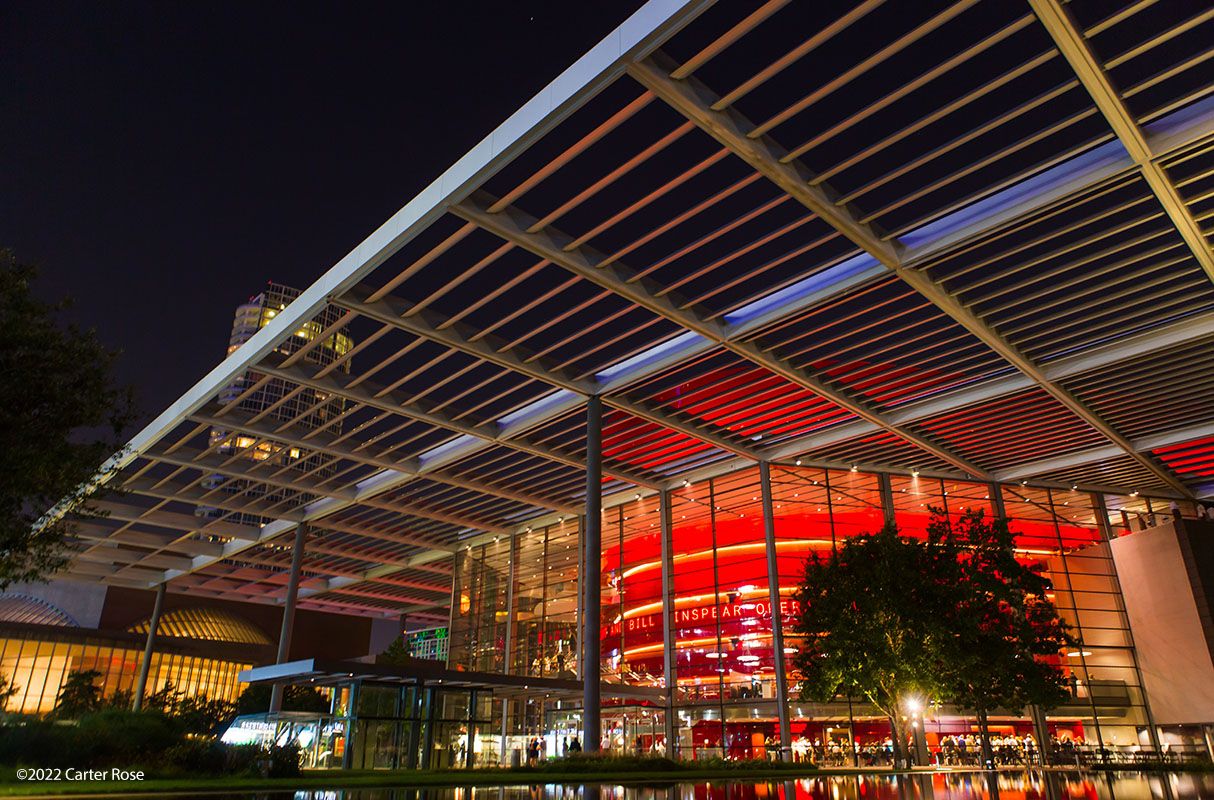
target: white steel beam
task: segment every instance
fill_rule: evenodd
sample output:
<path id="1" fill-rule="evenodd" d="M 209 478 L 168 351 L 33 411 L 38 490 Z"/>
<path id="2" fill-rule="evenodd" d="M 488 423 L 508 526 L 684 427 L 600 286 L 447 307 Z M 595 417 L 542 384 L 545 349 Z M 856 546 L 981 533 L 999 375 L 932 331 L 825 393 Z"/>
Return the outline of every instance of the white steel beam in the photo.
<path id="1" fill-rule="evenodd" d="M 224 388 L 255 365 L 325 307 L 330 300 L 354 286 L 445 213 L 450 204 L 460 201 L 623 74 L 627 64 L 649 53 L 713 4 L 711 0 L 650 0 L 532 98 L 324 274 L 284 310 L 134 436 L 121 451 L 104 462 L 88 486 L 90 492 L 109 481 L 120 471 L 207 403 Z M 48 511 L 38 523 L 38 529 L 59 519 L 76 504 L 65 499 Z M 377 488 L 385 492 L 409 478 L 390 472 Z M 284 533 L 296 523 L 281 521 Z"/>
<path id="2" fill-rule="evenodd" d="M 1025 478 L 1064 470 L 1117 457 L 1124 454 L 1110 446 L 1105 446 L 1066 454 L 1056 457 L 1018 465 L 996 473 L 995 478 L 1000 481 L 1013 481 Z M 1167 431 L 1135 439 L 1130 442 L 1137 452 L 1148 453 L 1158 449 L 1197 440 L 1214 435 L 1214 424 L 1207 423 Z"/>
<path id="3" fill-rule="evenodd" d="M 1011 365 L 1031 379 L 1067 409 L 1177 491 L 1187 495 L 1188 490 L 1179 479 L 1148 456 L 1134 451 L 1128 440 L 1071 393 L 1047 377 L 1039 367 L 923 271 L 906 267 L 900 243 L 895 237 L 887 241 L 870 226 L 863 224 L 850 208 L 836 204 L 827 185 L 810 183 L 814 174 L 765 135 L 756 135 L 756 127 L 731 107 L 715 110 L 719 97 L 694 77 L 676 81 L 670 74 L 678 66 L 666 55 L 660 52 L 629 66 L 629 72 L 636 80 L 850 240 L 853 241 Z M 896 426 L 886 426 L 888 430 L 899 432 Z"/>
<path id="4" fill-rule="evenodd" d="M 552 510 L 573 512 L 573 508 L 564 506 L 551 499 L 507 489 L 491 484 L 470 481 L 451 474 L 429 470 L 423 475 L 419 473 L 420 466 L 416 458 L 396 460 L 367 448 L 352 447 L 331 435 L 309 431 L 286 433 L 263 421 L 253 421 L 249 415 L 238 412 L 229 412 L 220 416 L 213 411 L 205 410 L 190 416 L 195 421 L 225 430 L 235 430 L 257 438 L 290 445 L 321 454 L 348 459 L 381 469 L 410 473 L 436 483 L 473 490 L 483 494 Z"/>
<path id="5" fill-rule="evenodd" d="M 1188 209 L 1172 181 L 1160 165 L 1147 137 L 1127 107 L 1069 13 L 1058 0 L 1028 0 L 1036 15 L 1112 129 L 1197 261 L 1210 279 L 1214 281 L 1214 254 L 1202 230 Z"/>
<path id="6" fill-rule="evenodd" d="M 377 391 L 375 384 L 370 381 L 361 381 L 356 385 L 333 374 L 318 378 L 313 376 L 308 370 L 298 366 L 284 367 L 263 363 L 257 368 L 262 372 L 334 396 L 338 396 L 357 403 L 475 438 L 579 469 L 585 469 L 584 462 L 573 456 L 522 436 L 505 439 L 487 425 L 474 425 L 440 412 L 430 411 L 409 402 L 398 393 L 389 391 Z M 654 487 L 654 480 L 617 465 L 604 464 L 604 472 L 612 477 L 640 486 Z"/>
<path id="7" fill-rule="evenodd" d="M 608 263 L 603 255 L 584 245 L 576 247 L 569 236 L 551 227 L 536 230 L 536 220 L 517 208 L 508 206 L 497 212 L 489 211 L 498 205 L 496 199 L 481 190 L 451 209 L 460 217 L 557 265 L 586 280 L 610 291 L 760 366 L 862 418 L 896 434 L 916 446 L 977 477 L 985 477 L 984 470 L 920 435 L 889 424 L 884 417 L 861 400 L 844 394 L 821 379 L 774 356 L 751 342 L 731 339 L 725 326 L 720 321 L 707 319 L 706 313 L 694 308 L 685 308 L 670 294 L 658 294 L 659 289 L 643 279 L 637 280 L 629 269 L 619 261 Z"/>
<path id="8" fill-rule="evenodd" d="M 369 288 L 360 286 L 353 289 L 337 304 L 377 321 L 444 345 L 572 393 L 583 399 L 596 393 L 596 382 L 578 378 L 517 347 L 507 349 L 506 344 L 491 336 L 475 336 L 462 325 L 450 325 L 438 313 L 426 311 L 414 314 L 406 302 L 390 295 L 375 301 L 368 299 L 375 293 Z M 622 398 L 602 395 L 605 404 L 730 453 L 758 460 L 757 452 L 718 434 L 710 428 Z"/>

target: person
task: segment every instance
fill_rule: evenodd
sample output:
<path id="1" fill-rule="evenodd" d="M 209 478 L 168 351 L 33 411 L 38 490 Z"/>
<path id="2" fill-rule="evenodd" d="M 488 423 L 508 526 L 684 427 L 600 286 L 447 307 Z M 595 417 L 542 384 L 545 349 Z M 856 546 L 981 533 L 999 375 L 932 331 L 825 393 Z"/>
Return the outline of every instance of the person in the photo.
<path id="1" fill-rule="evenodd" d="M 582 749 L 580 742 L 577 736 L 574 736 L 570 741 L 568 748 L 568 752 L 575 753 L 580 753 Z"/>

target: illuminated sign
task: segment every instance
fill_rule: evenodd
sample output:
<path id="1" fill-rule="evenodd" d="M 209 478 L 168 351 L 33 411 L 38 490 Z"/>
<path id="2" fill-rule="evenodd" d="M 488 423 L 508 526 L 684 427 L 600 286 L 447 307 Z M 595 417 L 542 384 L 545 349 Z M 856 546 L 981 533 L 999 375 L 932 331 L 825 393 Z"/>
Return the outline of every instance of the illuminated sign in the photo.
<path id="1" fill-rule="evenodd" d="M 729 621 L 751 619 L 771 619 L 771 604 L 766 601 L 756 601 L 727 604 L 720 604 L 680 609 L 674 611 L 674 626 L 722 621 Z M 662 629 L 662 620 L 661 613 L 633 617 L 623 621 L 623 629 L 629 632 L 651 630 L 657 631 Z M 798 601 L 791 599 L 782 599 L 779 604 L 781 618 L 787 618 L 795 616 L 799 613 L 800 605 Z"/>

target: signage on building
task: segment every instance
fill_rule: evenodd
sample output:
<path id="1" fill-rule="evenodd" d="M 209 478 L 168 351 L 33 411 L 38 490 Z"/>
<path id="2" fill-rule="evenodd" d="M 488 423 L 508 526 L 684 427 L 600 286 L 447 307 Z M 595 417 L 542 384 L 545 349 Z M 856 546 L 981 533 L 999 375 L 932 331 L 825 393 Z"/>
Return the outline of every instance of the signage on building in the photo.
<path id="1" fill-rule="evenodd" d="M 674 612 L 674 623 L 676 627 L 725 621 L 759 620 L 771 618 L 771 603 L 766 601 L 757 601 L 710 605 L 687 608 L 677 608 Z M 623 621 L 622 626 L 625 632 L 658 631 L 662 630 L 662 617 L 661 613 L 634 616 Z M 787 619 L 796 615 L 800 607 L 798 600 L 782 599 L 779 604 L 781 617 Z"/>

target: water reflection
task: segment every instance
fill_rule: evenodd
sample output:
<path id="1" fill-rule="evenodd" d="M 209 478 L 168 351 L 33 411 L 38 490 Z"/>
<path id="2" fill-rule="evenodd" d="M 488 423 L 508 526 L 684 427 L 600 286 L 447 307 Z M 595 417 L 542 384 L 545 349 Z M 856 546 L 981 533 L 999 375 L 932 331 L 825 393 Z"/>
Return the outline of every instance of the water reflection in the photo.
<path id="1" fill-rule="evenodd" d="M 1111 773 L 1104 775 L 1052 772 L 1048 773 L 1008 773 L 993 775 L 978 773 L 925 773 L 909 775 L 824 776 L 784 781 L 700 781 L 658 786 L 597 784 L 579 785 L 547 784 L 475 787 L 369 789 L 235 795 L 227 800 L 1195 800 L 1214 799 L 1214 774 L 1188 773 L 1153 774 L 1137 773 Z"/>

